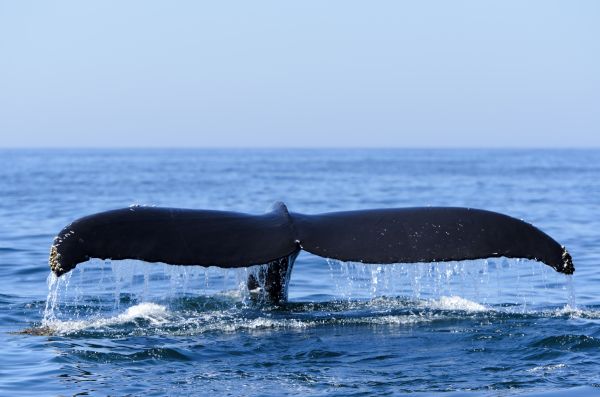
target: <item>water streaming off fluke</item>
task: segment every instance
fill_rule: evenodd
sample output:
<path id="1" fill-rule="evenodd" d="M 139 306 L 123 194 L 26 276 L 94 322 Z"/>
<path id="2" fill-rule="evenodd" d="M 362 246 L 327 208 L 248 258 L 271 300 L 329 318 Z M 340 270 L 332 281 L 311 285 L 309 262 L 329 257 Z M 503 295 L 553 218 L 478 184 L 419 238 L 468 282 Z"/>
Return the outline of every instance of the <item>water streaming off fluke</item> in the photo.
<path id="1" fill-rule="evenodd" d="M 261 280 L 261 266 L 247 268 L 225 269 L 214 267 L 171 266 L 128 260 L 117 265 L 113 262 L 94 260 L 59 278 L 52 274 L 48 275 L 48 294 L 41 326 L 44 332 L 61 334 L 78 332 L 137 333 L 193 334 L 207 332 L 288 328 L 295 329 L 335 324 L 407 325 L 449 318 L 471 317 L 475 315 L 499 316 L 503 313 L 540 315 L 548 307 L 547 295 L 553 295 L 553 301 L 562 301 L 574 312 L 572 284 L 569 279 L 536 262 L 499 258 L 501 259 L 422 264 L 370 265 L 327 260 L 331 288 L 323 291 L 320 302 L 304 302 L 293 298 L 294 279 L 290 284 L 292 301 L 282 305 L 270 305 L 255 291 L 248 290 L 246 282 L 250 274 Z"/>

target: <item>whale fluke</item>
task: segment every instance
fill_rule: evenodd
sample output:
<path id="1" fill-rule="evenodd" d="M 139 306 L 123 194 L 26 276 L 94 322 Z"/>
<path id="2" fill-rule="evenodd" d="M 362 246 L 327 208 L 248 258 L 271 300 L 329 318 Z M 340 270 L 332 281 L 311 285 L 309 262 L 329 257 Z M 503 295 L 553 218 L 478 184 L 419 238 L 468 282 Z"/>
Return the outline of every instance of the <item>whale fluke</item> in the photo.
<path id="1" fill-rule="evenodd" d="M 520 258 L 532 259 L 545 263 L 561 273 L 572 274 L 574 270 L 572 260 L 566 249 L 549 236 L 529 223 L 498 213 L 478 209 L 451 207 L 417 207 L 416 208 L 382 209 L 328 213 L 319 215 L 293 215 L 301 246 L 305 250 L 317 255 L 347 261 L 382 264 L 453 261 L 497 257 Z"/>
<path id="2" fill-rule="evenodd" d="M 502 214 L 478 209 L 450 207 L 428 207 L 364 210 L 308 215 L 289 212 L 283 203 L 276 203 L 270 212 L 259 215 L 220 211 L 165 208 L 139 206 L 98 213 L 78 219 L 63 229 L 53 241 L 49 262 L 52 270 L 58 277 L 91 258 L 110 259 L 134 259 L 178 265 L 216 266 L 230 268 L 267 264 L 267 269 L 261 276 L 265 282 L 265 289 L 270 300 L 281 301 L 286 299 L 289 276 L 295 259 L 301 249 L 326 258 L 379 264 L 454 261 L 494 257 L 525 258 L 540 261 L 565 274 L 572 274 L 574 270 L 572 259 L 566 249 L 545 233 L 528 223 Z M 256 279 L 248 279 L 249 287 L 257 284 Z"/>

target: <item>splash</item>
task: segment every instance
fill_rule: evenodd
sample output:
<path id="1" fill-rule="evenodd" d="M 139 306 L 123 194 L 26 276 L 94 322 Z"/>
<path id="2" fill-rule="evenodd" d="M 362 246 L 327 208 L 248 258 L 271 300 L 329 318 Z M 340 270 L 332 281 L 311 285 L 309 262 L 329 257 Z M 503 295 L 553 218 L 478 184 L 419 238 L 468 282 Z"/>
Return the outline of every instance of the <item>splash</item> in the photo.
<path id="1" fill-rule="evenodd" d="M 116 262 L 94 260 L 59 278 L 52 274 L 48 276 L 48 294 L 40 330 L 50 334 L 68 334 L 83 331 L 161 333 L 190 335 L 211 332 L 254 332 L 279 329 L 300 330 L 311 327 L 333 325 L 381 325 L 408 326 L 441 318 L 456 318 L 505 312 L 514 313 L 532 313 L 543 316 L 598 318 L 597 311 L 581 310 L 574 305 L 574 291 L 569 277 L 553 274 L 535 262 L 502 259 L 498 260 L 420 264 L 370 265 L 329 260 L 330 284 L 320 280 L 322 285 L 331 289 L 323 294 L 331 299 L 320 304 L 306 303 L 299 310 L 292 301 L 284 309 L 264 304 L 259 295 L 264 288 L 264 265 L 247 268 L 229 269 L 161 265 L 129 260 Z M 251 276 L 259 283 L 254 290 L 249 290 L 246 283 Z"/>
<path id="2" fill-rule="evenodd" d="M 50 273 L 47 279 L 48 293 L 44 310 L 42 324 L 47 325 L 59 318 L 86 316 L 94 308 L 108 314 L 118 313 L 124 305 L 125 308 L 144 302 L 162 302 L 167 304 L 182 297 L 193 296 L 221 296 L 246 305 L 264 301 L 264 273 L 267 265 L 260 265 L 247 268 L 227 269 L 212 267 L 175 266 L 160 264 L 150 264 L 139 261 L 129 260 L 116 262 L 96 260 L 91 261 L 60 277 Z M 246 282 L 251 275 L 258 283 L 255 290 L 249 292 Z"/>
<path id="3" fill-rule="evenodd" d="M 157 327 L 166 324 L 169 320 L 170 314 L 165 306 L 152 303 L 146 302 L 128 308 L 125 312 L 118 315 L 106 318 L 95 318 L 83 320 L 62 321 L 56 318 L 46 320 L 43 326 L 51 330 L 55 334 L 61 335 L 74 333 L 80 331 L 90 329 L 100 329 L 128 324 L 130 323 L 136 326 L 139 322 L 144 322 L 144 327 L 151 326 Z"/>
<path id="4" fill-rule="evenodd" d="M 428 302 L 429 304 L 428 306 L 432 308 L 444 310 L 457 310 L 471 312 L 482 312 L 490 310 L 485 306 L 473 301 L 463 298 L 459 296 L 444 296 L 436 300 L 432 300 Z"/>

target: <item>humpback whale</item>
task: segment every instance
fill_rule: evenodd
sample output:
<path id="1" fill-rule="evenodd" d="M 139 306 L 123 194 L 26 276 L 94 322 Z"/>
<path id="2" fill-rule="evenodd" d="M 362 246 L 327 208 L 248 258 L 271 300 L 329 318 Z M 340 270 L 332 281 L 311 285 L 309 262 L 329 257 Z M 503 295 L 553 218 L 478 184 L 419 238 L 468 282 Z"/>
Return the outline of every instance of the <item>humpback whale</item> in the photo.
<path id="1" fill-rule="evenodd" d="M 533 259 L 546 264 L 561 273 L 571 274 L 575 271 L 572 259 L 565 247 L 531 224 L 500 213 L 480 209 L 453 207 L 425 207 L 378 209 L 337 212 L 312 215 L 290 212 L 284 204 L 278 201 L 268 213 L 260 215 L 221 211 L 136 206 L 93 214 L 76 220 L 60 231 L 51 247 L 49 265 L 56 276 L 61 276 L 91 258 L 120 260 L 133 259 L 177 265 L 194 265 L 233 268 L 265 265 L 258 274 L 249 276 L 247 281 L 250 291 L 263 284 L 265 298 L 272 302 L 281 302 L 287 300 L 287 288 L 295 260 L 301 249 L 322 257 L 348 261 L 379 264 L 453 261 L 498 257 Z"/>

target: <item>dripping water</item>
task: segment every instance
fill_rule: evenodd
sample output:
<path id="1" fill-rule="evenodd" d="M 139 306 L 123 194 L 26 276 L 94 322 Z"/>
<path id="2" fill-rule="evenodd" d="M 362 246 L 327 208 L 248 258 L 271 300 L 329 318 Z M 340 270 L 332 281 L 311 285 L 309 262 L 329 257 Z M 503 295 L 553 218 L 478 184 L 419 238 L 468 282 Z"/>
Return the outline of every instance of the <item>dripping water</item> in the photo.
<path id="1" fill-rule="evenodd" d="M 230 300 L 232 305 L 238 302 L 245 306 L 268 301 L 265 292 L 265 275 L 268 265 L 260 265 L 244 268 L 227 268 L 191 266 L 177 266 L 161 264 L 150 264 L 134 260 L 113 261 L 91 260 L 59 278 L 52 273 L 48 276 L 48 293 L 43 315 L 43 325 L 47 325 L 60 318 L 74 320 L 90 314 L 88 309 L 101 307 L 104 315 L 119 313 L 131 306 L 146 302 L 153 302 L 168 306 L 184 298 L 209 297 Z M 258 288 L 254 291 L 248 291 L 247 280 L 252 275 L 258 281 Z M 70 288 L 70 284 L 76 285 Z"/>
<path id="2" fill-rule="evenodd" d="M 522 312 L 559 304 L 575 306 L 575 293 L 572 281 L 572 277 L 557 273 L 543 264 L 530 260 L 497 258 L 490 259 L 454 262 L 377 265 L 328 259 L 330 278 L 334 296 L 338 299 L 371 299 L 382 296 L 395 297 L 406 297 L 414 299 L 436 300 L 446 296 L 459 296 L 473 301 L 491 305 L 516 308 Z"/>
<path id="3" fill-rule="evenodd" d="M 377 265 L 329 260 L 330 291 L 324 294 L 330 300 L 371 300 L 385 297 L 432 301 L 456 296 L 491 307 L 524 312 L 549 306 L 566 305 L 575 309 L 575 294 L 572 278 L 550 271 L 542 264 L 532 261 L 499 258 L 495 259 L 455 262 Z M 167 307 L 183 298 L 214 297 L 228 301 L 231 307 L 240 304 L 244 307 L 266 301 L 264 294 L 266 264 L 247 268 L 225 269 L 215 267 L 179 266 L 146 263 L 132 260 L 118 261 L 107 261 L 93 260 L 59 278 L 50 273 L 48 277 L 48 293 L 43 315 L 42 325 L 47 326 L 62 318 L 76 319 L 91 315 L 109 315 L 122 312 L 129 307 L 146 302 L 158 303 Z M 249 292 L 246 282 L 251 275 L 258 281 L 258 289 Z"/>

